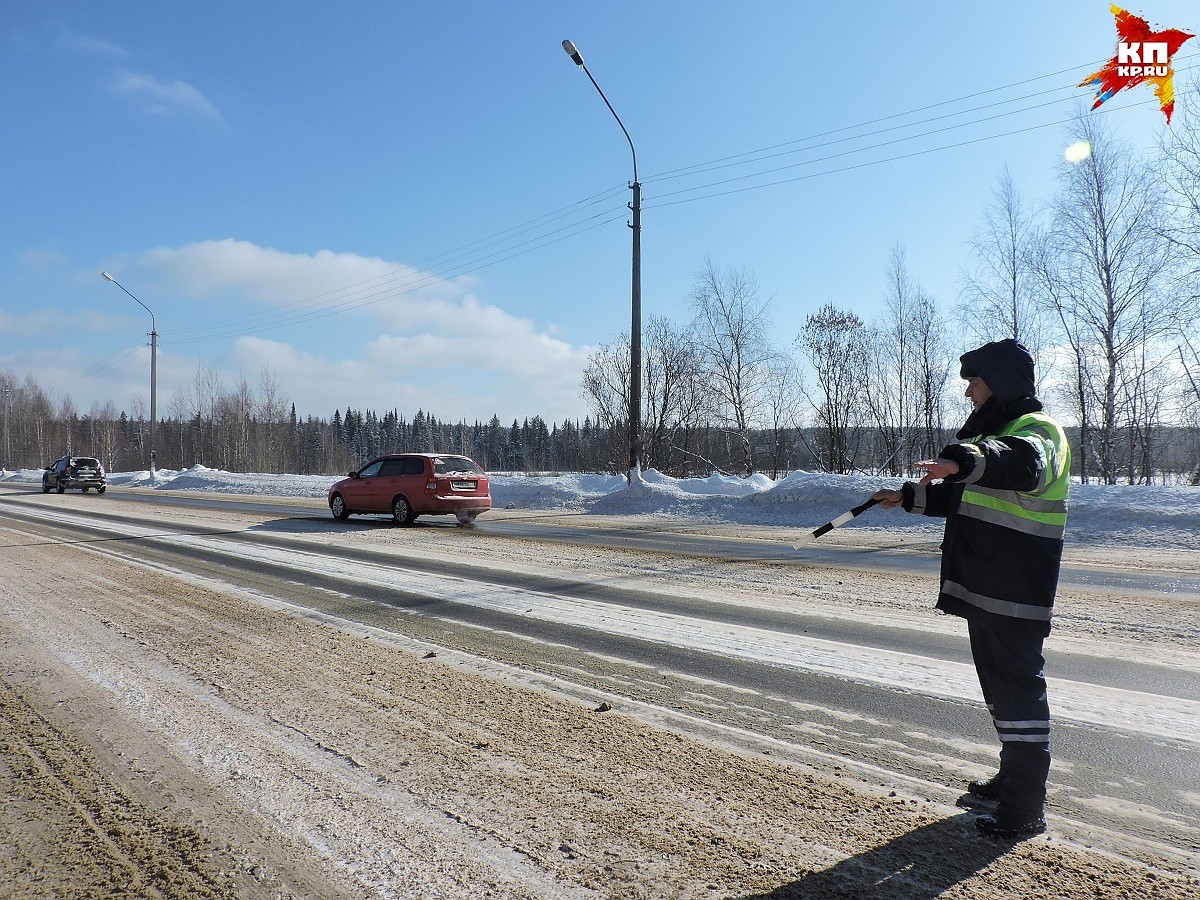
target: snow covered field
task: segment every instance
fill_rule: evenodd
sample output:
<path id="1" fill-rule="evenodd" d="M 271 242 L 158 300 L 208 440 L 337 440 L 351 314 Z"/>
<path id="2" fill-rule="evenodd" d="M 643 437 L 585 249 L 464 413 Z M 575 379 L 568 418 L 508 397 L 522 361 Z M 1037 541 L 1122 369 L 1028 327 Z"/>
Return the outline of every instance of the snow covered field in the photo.
<path id="1" fill-rule="evenodd" d="M 899 479 L 797 472 L 775 481 L 759 473 L 747 479 L 716 475 L 703 479 L 676 479 L 651 469 L 643 473 L 645 484 L 630 492 L 623 476 L 588 474 L 539 475 L 491 474 L 493 501 L 497 508 L 577 512 L 608 516 L 638 516 L 750 525 L 774 525 L 814 528 L 857 504 L 881 487 L 898 487 Z M 1072 487 L 1068 532 L 1068 543 L 1087 546 L 1127 545 L 1176 550 L 1200 550 L 1200 486 L 1078 485 Z M 234 473 L 198 465 L 179 471 L 159 470 L 153 482 L 148 471 L 109 473 L 109 484 L 115 487 L 290 497 L 324 498 L 328 487 L 342 476 Z M 941 523 L 921 517 L 873 510 L 845 527 L 872 531 L 900 529 L 937 532 Z M 2 473 L 2 481 L 39 482 L 41 469 Z"/>

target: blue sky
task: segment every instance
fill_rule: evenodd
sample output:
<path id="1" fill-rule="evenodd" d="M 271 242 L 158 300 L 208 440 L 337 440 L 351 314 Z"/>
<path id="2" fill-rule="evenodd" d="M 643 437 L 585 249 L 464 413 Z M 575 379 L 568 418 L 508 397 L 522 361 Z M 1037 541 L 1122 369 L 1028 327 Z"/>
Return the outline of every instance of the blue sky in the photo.
<path id="1" fill-rule="evenodd" d="M 159 335 L 159 412 L 168 415 L 204 365 L 230 389 L 243 377 L 255 388 L 265 367 L 302 415 L 329 416 L 335 408 L 431 410 L 444 419 L 583 418 L 579 376 L 588 354 L 629 329 L 629 146 L 593 87 L 560 47 L 572 38 L 635 141 L 643 190 L 643 313 L 683 321 L 696 273 L 706 260 L 750 271 L 772 303 L 777 341 L 789 345 L 808 315 L 827 301 L 870 317 L 882 306 L 886 265 L 894 247 L 903 246 L 912 276 L 948 308 L 954 303 L 968 243 L 1005 165 L 1031 204 L 1050 197 L 1071 118 L 1091 94 L 1073 86 L 1115 50 L 1115 30 L 1107 2 L 805 4 L 793 2 L 312 3 L 5 2 L 0 10 L 0 106 L 6 133 L 0 145 L 0 368 L 20 379 L 31 373 L 58 401 L 69 396 L 82 414 L 110 399 L 122 410 L 149 403 L 148 315 L 100 273 L 106 270 L 154 312 Z M 1137 88 L 1101 107 L 1122 138 L 1149 149 L 1164 120 L 1147 88 Z M 1160 26 L 1200 32 L 1200 7 L 1192 0 L 1147 0 L 1128 7 Z M 1195 76 L 1199 39 L 1177 56 L 1177 90 Z"/>

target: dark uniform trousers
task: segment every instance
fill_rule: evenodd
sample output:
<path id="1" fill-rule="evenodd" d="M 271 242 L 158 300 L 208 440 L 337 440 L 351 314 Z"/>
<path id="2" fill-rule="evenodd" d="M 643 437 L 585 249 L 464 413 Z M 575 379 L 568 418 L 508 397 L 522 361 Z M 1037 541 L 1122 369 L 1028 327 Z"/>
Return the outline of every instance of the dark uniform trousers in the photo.
<path id="1" fill-rule="evenodd" d="M 1021 622 L 1007 623 L 989 615 L 985 621 L 970 617 L 968 624 L 971 648 L 983 695 L 1002 745 L 1000 769 L 1000 804 L 1007 818 L 1036 818 L 1043 814 L 1050 763 L 1050 717 L 1044 673 L 1043 636 Z"/>

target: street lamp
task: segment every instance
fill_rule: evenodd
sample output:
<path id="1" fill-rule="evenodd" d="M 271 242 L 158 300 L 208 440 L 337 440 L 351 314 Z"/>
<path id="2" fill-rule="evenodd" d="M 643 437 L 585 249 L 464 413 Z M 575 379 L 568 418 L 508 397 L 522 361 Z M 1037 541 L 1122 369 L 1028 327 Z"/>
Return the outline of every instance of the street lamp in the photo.
<path id="1" fill-rule="evenodd" d="M 151 396 L 149 454 L 149 466 L 151 481 L 155 481 L 156 471 L 156 424 L 157 420 L 156 399 L 156 381 L 157 333 L 154 313 L 148 307 L 107 272 L 102 272 L 103 278 L 115 284 L 151 315 L 152 325 L 152 330 L 149 335 L 151 339 Z"/>
<path id="2" fill-rule="evenodd" d="M 636 150 L 627 130 L 586 66 L 581 55 L 571 40 L 563 40 L 562 45 L 564 50 L 576 65 L 584 71 L 614 117 L 628 141 L 633 158 L 632 203 L 630 207 L 632 211 L 632 310 L 630 348 L 630 368 L 629 424 L 630 432 L 629 465 L 629 483 L 631 487 L 640 482 L 642 375 L 641 350 L 641 280 L 640 275 L 641 261 L 640 240 L 641 194 L 637 171 Z"/>

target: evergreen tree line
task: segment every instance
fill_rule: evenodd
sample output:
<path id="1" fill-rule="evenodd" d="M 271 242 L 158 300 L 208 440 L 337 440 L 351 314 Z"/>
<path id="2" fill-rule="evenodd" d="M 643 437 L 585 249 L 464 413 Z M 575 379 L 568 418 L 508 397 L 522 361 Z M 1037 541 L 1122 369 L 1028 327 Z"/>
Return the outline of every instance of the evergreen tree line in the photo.
<path id="1" fill-rule="evenodd" d="M 258 396 L 233 393 L 217 398 L 215 417 L 161 418 L 156 429 L 158 467 L 178 470 L 197 464 L 238 472 L 341 474 L 380 454 L 399 452 L 442 452 L 469 455 L 490 472 L 533 473 L 574 472 L 623 473 L 628 455 L 628 423 L 605 425 L 592 417 L 549 424 L 538 415 L 505 426 L 495 414 L 488 422 L 450 422 L 419 409 L 409 420 L 394 410 L 381 415 L 371 410 L 335 410 L 330 418 L 298 417 L 292 403 L 284 415 L 272 417 Z M 706 477 L 714 472 L 741 474 L 748 453 L 756 470 L 776 479 L 796 470 L 905 474 L 907 466 L 896 462 L 894 448 L 898 440 L 913 460 L 953 438 L 947 429 L 915 430 L 900 436 L 867 425 L 844 430 L 843 440 L 833 442 L 824 426 L 751 428 L 743 435 L 711 422 L 660 430 L 645 452 L 646 465 L 677 477 Z M 6 373 L 8 469 L 39 468 L 65 453 L 95 455 L 109 471 L 137 471 L 148 465 L 149 422 L 108 405 L 80 415 L 67 400 L 55 406 L 31 376 L 20 383 Z M 1144 477 L 1136 465 L 1141 438 L 1135 429 L 1122 432 L 1128 466 L 1121 481 L 1195 481 L 1200 469 L 1200 427 L 1158 425 L 1154 477 Z M 1079 441 L 1079 427 L 1067 428 L 1073 444 Z M 831 465 L 836 445 L 840 465 Z"/>

